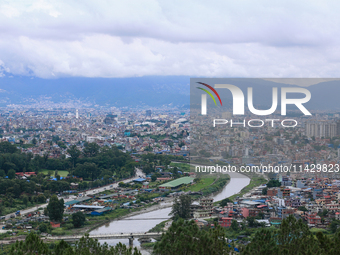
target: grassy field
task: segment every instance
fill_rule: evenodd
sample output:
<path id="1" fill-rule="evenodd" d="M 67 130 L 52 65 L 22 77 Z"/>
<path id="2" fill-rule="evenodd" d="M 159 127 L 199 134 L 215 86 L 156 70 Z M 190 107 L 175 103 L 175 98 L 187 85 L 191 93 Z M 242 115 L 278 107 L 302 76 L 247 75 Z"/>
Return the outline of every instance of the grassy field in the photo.
<path id="1" fill-rule="evenodd" d="M 60 170 L 58 170 L 58 174 L 62 177 L 66 177 L 69 173 L 68 171 Z M 51 170 L 43 170 L 42 173 L 44 173 L 46 175 L 49 173 L 47 172 Z M 54 176 L 54 172 L 56 171 L 51 171 L 53 172 L 52 175 L 53 176 Z"/>
<path id="2" fill-rule="evenodd" d="M 323 232 L 325 234 L 329 233 L 328 232 L 326 229 L 314 228 L 314 227 L 309 230 L 313 233 Z"/>
<path id="3" fill-rule="evenodd" d="M 185 172 L 189 172 L 190 170 L 190 165 L 185 163 L 177 163 L 171 162 L 170 165 L 172 167 L 177 167 L 180 171 Z"/>
<path id="4" fill-rule="evenodd" d="M 197 192 L 206 187 L 210 185 L 215 181 L 216 177 L 208 177 L 204 178 L 201 178 L 199 182 L 195 184 L 190 186 L 189 188 L 185 189 L 186 192 L 189 191 Z"/>

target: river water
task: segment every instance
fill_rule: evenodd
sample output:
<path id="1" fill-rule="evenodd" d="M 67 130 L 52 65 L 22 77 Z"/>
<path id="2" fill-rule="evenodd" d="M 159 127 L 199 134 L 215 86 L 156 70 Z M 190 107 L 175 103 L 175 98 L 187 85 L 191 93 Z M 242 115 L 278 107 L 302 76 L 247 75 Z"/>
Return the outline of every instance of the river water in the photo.
<path id="1" fill-rule="evenodd" d="M 117 220 L 113 221 L 90 232 L 90 234 L 99 234 L 139 232 L 146 232 L 161 222 L 165 220 L 171 218 L 167 215 L 171 212 L 171 207 L 160 209 L 155 211 L 144 213 L 126 218 L 121 220 Z M 213 196 L 214 201 L 219 201 L 225 198 L 233 195 L 241 191 L 241 189 L 249 184 L 250 180 L 249 178 L 239 173 L 229 173 L 231 178 L 229 182 L 223 189 L 221 192 Z M 107 242 L 110 245 L 114 245 L 120 242 L 124 244 L 128 245 L 128 239 L 114 239 L 110 240 L 100 240 L 101 243 Z M 134 240 L 134 246 L 139 246 L 138 240 Z"/>

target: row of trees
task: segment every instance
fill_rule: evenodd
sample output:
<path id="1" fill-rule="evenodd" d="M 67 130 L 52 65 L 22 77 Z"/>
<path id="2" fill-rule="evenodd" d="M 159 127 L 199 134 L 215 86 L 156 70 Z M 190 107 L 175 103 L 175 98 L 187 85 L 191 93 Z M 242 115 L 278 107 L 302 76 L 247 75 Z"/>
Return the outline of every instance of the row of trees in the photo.
<path id="1" fill-rule="evenodd" d="M 85 179 L 92 180 L 92 181 L 99 178 L 108 179 L 114 176 L 116 179 L 127 178 L 134 175 L 134 171 L 136 163 L 134 162 L 129 154 L 121 152 L 118 148 L 114 147 L 113 148 L 105 147 L 100 148 L 96 143 L 89 143 L 85 145 L 82 153 L 83 157 L 80 157 L 81 153 L 75 145 L 71 146 L 67 151 L 71 157 L 70 159 L 74 168 L 71 170 L 71 174 Z"/>
<path id="2" fill-rule="evenodd" d="M 324 255 L 339 254 L 340 246 L 340 234 L 339 232 L 334 235 L 327 236 L 320 232 L 313 234 L 302 220 L 296 220 L 294 216 L 290 215 L 289 217 L 283 220 L 279 230 L 262 229 L 256 233 L 250 244 L 244 247 L 242 254 L 248 255 L 266 254 L 270 255 L 283 254 L 287 255 L 304 254 L 322 254 Z"/>
<path id="3" fill-rule="evenodd" d="M 111 148 L 107 147 L 100 148 L 96 143 L 87 143 L 82 153 L 75 145 L 70 147 L 68 151 L 71 156 L 69 159 L 62 158 L 58 159 L 52 159 L 45 155 L 42 157 L 38 155 L 34 156 L 30 153 L 26 154 L 21 152 L 15 146 L 8 142 L 0 142 L 0 194 L 10 198 L 20 198 L 24 195 L 28 200 L 25 204 L 32 201 L 31 197 L 36 196 L 37 193 L 44 193 L 44 199 L 48 198 L 50 193 L 61 192 L 70 189 L 70 182 L 79 182 L 79 179 L 71 178 L 60 180 L 59 174 L 55 174 L 58 181 L 50 181 L 44 174 L 40 172 L 43 169 L 51 169 L 48 175 L 52 174 L 52 170 L 68 170 L 72 175 L 77 176 L 89 181 L 90 182 L 80 182 L 78 186 L 80 190 L 101 186 L 113 182 L 113 179 L 120 179 L 129 177 L 134 175 L 135 163 L 129 154 L 123 153 L 115 147 Z M 29 180 L 22 180 L 16 179 L 16 172 L 22 171 L 35 171 L 38 175 L 29 177 Z"/>
<path id="4" fill-rule="evenodd" d="M 86 235 L 79 240 L 74 246 L 72 246 L 64 241 L 63 240 L 56 244 L 49 245 L 45 243 L 41 240 L 39 236 L 35 235 L 34 233 L 30 233 L 24 241 L 17 242 L 12 246 L 9 255 L 22 255 L 26 254 L 43 255 L 90 255 L 94 254 L 99 255 L 141 255 L 141 253 L 136 249 L 129 248 L 124 245 L 120 243 L 118 245 L 109 247 L 106 243 L 100 244 L 97 239 L 93 239 Z"/>
<path id="5" fill-rule="evenodd" d="M 160 154 L 156 154 L 148 153 L 149 154 L 145 154 L 141 155 L 141 160 L 139 164 L 143 168 L 143 172 L 147 174 L 151 173 L 156 171 L 156 166 L 169 166 L 172 160 L 177 161 L 177 160 L 184 161 L 184 157 L 180 156 L 164 155 Z M 178 174 L 177 172 L 174 174 Z"/>
<path id="6" fill-rule="evenodd" d="M 200 229 L 194 221 L 186 221 L 182 219 L 178 219 L 180 220 L 173 222 L 171 226 L 165 234 L 163 234 L 161 240 L 155 244 L 153 253 L 156 255 L 165 255 L 184 254 L 189 255 L 206 254 L 213 255 L 232 254 L 232 249 L 225 240 L 225 232 L 223 228 L 216 224 L 214 228 L 204 229 Z"/>
<path id="7" fill-rule="evenodd" d="M 71 158 L 66 159 L 65 157 L 57 158 L 49 158 L 48 154 L 41 156 L 37 155 L 35 156 L 31 153 L 21 153 L 16 146 L 8 142 L 0 142 L 0 176 L 4 176 L 10 173 L 12 174 L 8 177 L 14 177 L 16 172 L 38 172 L 43 169 L 52 170 L 67 170 L 82 178 L 91 180 L 114 175 L 118 178 L 133 176 L 135 163 L 132 159 L 129 154 L 121 152 L 117 147 L 110 148 L 105 146 L 101 148 L 97 143 L 86 143 L 82 151 L 79 150 L 76 145 L 71 145 L 67 151 Z"/>
<path id="8" fill-rule="evenodd" d="M 175 221 L 166 233 L 162 235 L 161 240 L 155 244 L 154 255 L 191 254 L 229 254 L 258 255 L 308 255 L 317 254 L 330 255 L 339 254 L 340 248 L 340 231 L 333 235 L 326 235 L 321 232 L 314 234 L 310 231 L 308 226 L 301 220 L 297 220 L 291 215 L 283 220 L 279 229 L 271 229 L 261 228 L 257 231 L 249 244 L 245 246 L 244 245 L 232 243 L 228 244 L 225 237 L 225 230 L 216 224 L 214 228 L 206 227 L 200 230 L 194 221 L 186 221 L 182 219 Z"/>

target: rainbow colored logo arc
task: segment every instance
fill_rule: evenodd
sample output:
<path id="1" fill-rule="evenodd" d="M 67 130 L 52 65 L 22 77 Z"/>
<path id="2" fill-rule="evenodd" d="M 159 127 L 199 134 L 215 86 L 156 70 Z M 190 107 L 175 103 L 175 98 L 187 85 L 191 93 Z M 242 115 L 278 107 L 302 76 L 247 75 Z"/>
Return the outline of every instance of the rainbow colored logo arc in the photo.
<path id="1" fill-rule="evenodd" d="M 216 90 L 214 88 L 207 84 L 200 82 L 196 82 L 198 83 L 205 86 L 211 90 L 217 97 L 218 98 L 221 105 L 222 107 L 222 102 L 220 97 Z M 197 87 L 197 88 L 206 92 L 213 100 L 216 106 L 217 106 L 216 100 L 215 99 L 211 92 L 209 90 L 199 87 Z"/>

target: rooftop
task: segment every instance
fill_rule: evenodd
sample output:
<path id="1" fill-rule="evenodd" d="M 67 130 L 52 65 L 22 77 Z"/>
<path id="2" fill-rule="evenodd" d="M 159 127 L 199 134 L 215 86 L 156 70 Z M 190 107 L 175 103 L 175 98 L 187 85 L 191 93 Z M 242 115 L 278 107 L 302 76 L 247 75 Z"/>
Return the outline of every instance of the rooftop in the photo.
<path id="1" fill-rule="evenodd" d="M 158 185 L 161 187 L 166 187 L 173 188 L 179 186 L 183 184 L 187 184 L 191 183 L 194 179 L 195 178 L 187 177 L 184 177 L 177 179 L 164 184 Z"/>

